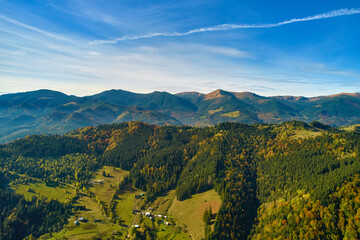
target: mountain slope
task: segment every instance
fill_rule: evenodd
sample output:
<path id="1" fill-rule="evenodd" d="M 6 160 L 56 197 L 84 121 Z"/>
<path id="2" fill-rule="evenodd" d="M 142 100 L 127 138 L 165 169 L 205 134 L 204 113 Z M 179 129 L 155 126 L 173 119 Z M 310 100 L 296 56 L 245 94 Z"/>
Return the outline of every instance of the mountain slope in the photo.
<path id="1" fill-rule="evenodd" d="M 253 93 L 247 92 L 238 93 L 233 91 L 234 96 L 255 108 L 255 110 L 259 118 L 265 122 L 274 123 L 278 123 L 282 121 L 287 121 L 295 119 L 299 120 L 301 116 L 298 111 L 289 106 L 284 104 L 280 101 L 274 98 L 269 98 L 260 96 Z"/>
<path id="2" fill-rule="evenodd" d="M 63 133 L 80 127 L 97 125 L 107 123 L 117 123 L 127 121 L 140 121 L 160 125 L 173 125 L 208 126 L 223 122 L 264 123 L 280 123 L 285 121 L 300 120 L 308 123 L 317 121 L 334 126 L 339 126 L 358 123 L 360 118 L 360 93 L 343 93 L 335 95 L 309 98 L 304 97 L 286 96 L 266 97 L 247 92 L 230 92 L 219 89 L 207 94 L 195 92 L 188 92 L 173 94 L 158 91 L 146 94 L 139 94 L 122 90 L 109 90 L 91 96 L 83 97 L 70 96 L 63 93 L 49 90 L 42 90 L 20 93 L 0 95 L 0 142 L 10 141 L 31 134 Z"/>
<path id="3" fill-rule="evenodd" d="M 104 101 L 86 97 L 82 97 L 69 96 L 62 93 L 48 90 L 40 90 L 38 91 L 14 94 L 0 95 L 0 106 L 3 106 L 0 110 L 0 142 L 10 141 L 27 135 L 36 134 L 61 134 L 81 127 L 98 125 L 100 124 L 117 122 L 141 120 L 150 123 L 162 125 L 162 124 L 181 125 L 182 123 L 172 117 L 153 110 L 144 109 L 136 107 L 115 105 Z"/>
<path id="4" fill-rule="evenodd" d="M 253 112 L 254 109 L 249 105 L 238 99 L 232 94 L 228 92 L 219 89 L 206 95 L 197 103 L 198 110 L 195 115 L 191 119 L 194 125 L 213 125 L 222 122 L 230 121 L 234 121 L 248 123 L 256 123 L 261 122 Z"/>
<path id="5" fill-rule="evenodd" d="M 279 100 L 284 104 L 297 110 L 300 114 L 301 120 L 312 121 L 320 121 L 334 126 L 338 126 L 350 124 L 360 118 L 360 94 L 358 93 L 351 94 L 347 93 L 340 94 L 310 98 L 298 97 L 274 97 Z"/>
<path id="6" fill-rule="evenodd" d="M 147 94 L 136 94 L 129 92 L 121 90 L 110 90 L 88 97 L 98 99 L 117 105 L 122 106 L 138 106 L 142 107 L 146 109 L 153 110 L 163 113 L 176 118 L 180 118 L 185 115 L 190 115 L 194 113 L 197 109 L 195 105 L 181 98 L 166 92 L 155 92 Z"/>

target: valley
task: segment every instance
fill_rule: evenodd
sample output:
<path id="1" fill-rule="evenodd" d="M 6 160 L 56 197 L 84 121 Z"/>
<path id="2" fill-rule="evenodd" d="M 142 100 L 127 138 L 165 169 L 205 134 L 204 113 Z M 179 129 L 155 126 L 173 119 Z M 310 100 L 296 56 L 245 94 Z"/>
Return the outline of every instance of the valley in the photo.
<path id="1" fill-rule="evenodd" d="M 280 124 L 264 124 L 222 123 L 212 127 L 164 126 L 151 125 L 140 122 L 130 122 L 81 128 L 62 135 L 33 135 L 0 146 L 0 198 L 13 200 L 1 200 L 0 239 L 166 239 L 251 239 L 280 238 L 284 236 L 301 236 L 300 239 L 319 238 L 349 239 L 353 236 L 360 236 L 360 222 L 357 214 L 360 210 L 358 187 L 360 168 L 360 134 L 357 127 L 336 128 L 317 122 L 309 124 L 297 121 L 291 121 Z"/>
<path id="2" fill-rule="evenodd" d="M 130 182 L 123 185 L 117 190 L 117 187 L 129 173 L 114 167 L 104 166 L 94 173 L 93 178 L 89 181 L 88 190 L 79 192 L 79 197 L 74 204 L 81 208 L 67 221 L 69 222 L 60 232 L 48 234 L 39 237 L 39 239 L 70 239 L 79 240 L 84 239 L 107 238 L 122 239 L 130 234 L 134 226 L 139 226 L 139 231 L 146 227 L 156 225 L 158 239 L 200 239 L 204 237 L 204 225 L 202 221 L 203 212 L 210 206 L 214 209 L 213 213 L 216 214 L 219 209 L 221 202 L 219 195 L 213 190 L 194 195 L 191 199 L 180 202 L 176 200 L 175 191 L 171 191 L 163 197 L 159 197 L 154 203 L 146 204 L 144 200 L 144 192 L 139 189 L 134 188 Z M 33 184 L 25 184 L 20 186 L 16 186 L 16 193 L 24 194 L 27 199 L 31 199 L 31 196 L 41 196 L 55 199 L 62 201 L 66 197 L 63 192 L 59 191 L 60 187 L 49 187 L 41 185 L 41 187 L 35 188 Z M 142 214 L 148 212 L 157 219 L 155 223 L 150 222 L 148 218 Z M 21 192 L 25 188 L 30 188 L 31 195 Z M 70 188 L 65 191 L 69 194 Z"/>

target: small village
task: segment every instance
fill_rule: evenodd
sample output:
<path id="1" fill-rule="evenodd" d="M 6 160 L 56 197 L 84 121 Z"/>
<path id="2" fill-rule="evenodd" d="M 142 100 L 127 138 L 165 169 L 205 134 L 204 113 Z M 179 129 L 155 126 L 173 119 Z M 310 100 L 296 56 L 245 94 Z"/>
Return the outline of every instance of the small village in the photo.
<path id="1" fill-rule="evenodd" d="M 169 218 L 166 214 L 158 212 L 157 209 L 151 206 L 145 206 L 145 193 L 138 191 L 133 195 L 131 215 L 133 216 L 130 224 L 122 220 L 122 216 L 115 215 L 110 218 L 106 213 L 101 217 L 105 219 L 96 218 L 81 211 L 77 217 L 73 221 L 73 227 L 79 227 L 84 224 L 86 225 L 91 223 L 96 224 L 108 224 L 108 222 L 114 222 L 119 223 L 120 226 L 129 229 L 133 228 L 137 229 L 141 229 L 143 221 L 150 223 L 149 221 L 153 221 L 160 225 L 166 226 L 167 227 L 175 225 L 174 219 Z M 88 184 L 93 191 L 99 191 L 95 189 L 102 189 L 107 188 L 112 191 L 116 191 L 117 190 L 112 190 L 114 185 L 114 180 L 112 175 L 102 173 L 103 178 L 89 180 Z M 114 230 L 112 235 L 117 235 L 119 230 Z M 103 202 L 98 200 L 101 206 L 105 206 Z M 122 194 L 119 194 L 120 199 L 121 198 Z"/>

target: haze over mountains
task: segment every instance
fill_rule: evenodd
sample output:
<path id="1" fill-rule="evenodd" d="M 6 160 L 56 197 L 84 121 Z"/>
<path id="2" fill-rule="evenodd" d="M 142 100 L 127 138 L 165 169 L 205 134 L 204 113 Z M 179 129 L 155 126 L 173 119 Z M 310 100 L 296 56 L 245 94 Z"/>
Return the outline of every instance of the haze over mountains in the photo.
<path id="1" fill-rule="evenodd" d="M 291 120 L 299 120 L 307 122 L 317 121 L 334 126 L 354 124 L 360 122 L 360 93 L 344 93 L 335 95 L 309 98 L 289 96 L 265 97 L 249 92 L 229 92 L 220 89 L 205 95 L 197 92 L 187 92 L 175 94 L 157 91 L 147 94 L 141 94 L 120 90 L 113 90 L 105 91 L 95 95 L 83 97 L 70 96 L 60 92 L 48 90 L 42 90 L 20 93 L 0 95 L 0 142 L 6 142 L 31 134 L 60 134 L 77 128 L 108 123 L 117 123 L 127 121 L 142 121 L 148 123 L 162 125 L 185 125 L 200 126 L 213 125 L 221 122 L 230 121 L 248 123 L 278 123 Z"/>

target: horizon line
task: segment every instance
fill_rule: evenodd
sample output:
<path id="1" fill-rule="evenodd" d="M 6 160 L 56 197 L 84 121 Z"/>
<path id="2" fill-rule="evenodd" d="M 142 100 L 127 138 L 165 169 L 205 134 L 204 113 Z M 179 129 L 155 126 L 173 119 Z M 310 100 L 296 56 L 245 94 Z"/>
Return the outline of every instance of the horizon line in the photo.
<path id="1" fill-rule="evenodd" d="M 95 95 L 101 93 L 114 90 L 119 92 L 119 90 L 136 94 L 151 94 L 157 92 L 170 93 L 168 94 L 175 95 L 183 93 L 198 93 L 204 95 L 210 94 L 212 93 L 220 90 L 225 92 L 234 93 L 250 93 L 263 97 L 270 97 L 268 98 L 275 97 L 303 97 L 308 99 L 322 97 L 330 97 L 338 95 L 355 95 L 360 94 L 360 92 L 345 92 L 335 93 L 327 95 L 320 95 L 308 97 L 299 95 L 270 95 L 272 96 L 261 95 L 251 91 L 233 91 L 221 89 L 219 88 L 215 90 L 208 93 L 204 93 L 196 91 L 187 91 L 172 93 L 168 91 L 163 91 L 155 90 L 151 92 L 135 92 L 122 89 L 110 89 L 99 92 L 94 94 L 80 96 L 82 95 L 68 94 L 66 93 L 58 90 L 50 89 L 42 88 L 44 89 L 39 89 L 31 90 L 20 92 L 0 92 L 0 96 L 13 94 L 30 93 L 28 92 L 44 91 L 42 90 L 62 93 L 68 96 L 83 97 L 90 97 Z"/>

